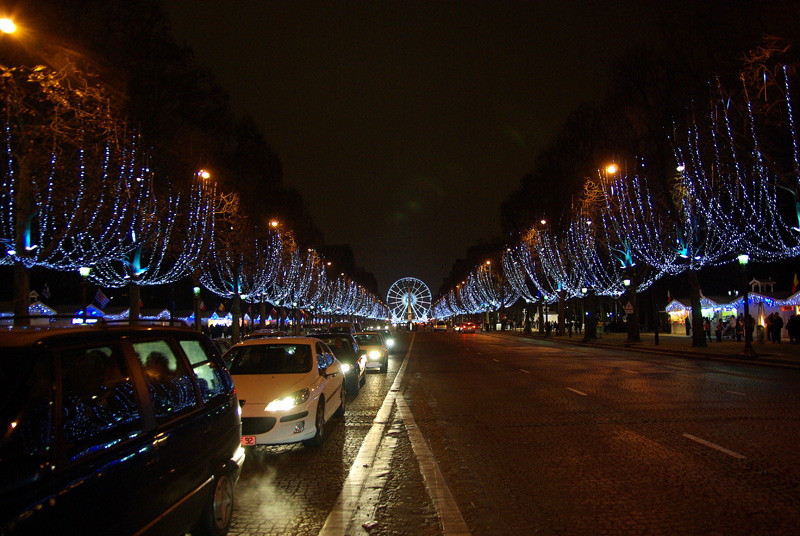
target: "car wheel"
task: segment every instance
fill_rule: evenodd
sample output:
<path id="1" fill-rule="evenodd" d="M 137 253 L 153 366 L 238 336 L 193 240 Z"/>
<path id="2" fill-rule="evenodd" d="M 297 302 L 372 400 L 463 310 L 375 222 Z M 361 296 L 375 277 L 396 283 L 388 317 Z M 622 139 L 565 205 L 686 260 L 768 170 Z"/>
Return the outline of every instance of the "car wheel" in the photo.
<path id="1" fill-rule="evenodd" d="M 366 372 L 365 370 L 361 377 L 359 382 L 360 386 L 364 386 L 366 382 Z"/>
<path id="2" fill-rule="evenodd" d="M 315 434 L 311 439 L 304 441 L 304 445 L 311 447 L 320 446 L 324 439 L 325 409 L 325 405 L 324 398 L 320 397 L 320 400 L 318 404 L 315 419 Z"/>
<path id="3" fill-rule="evenodd" d="M 234 503 L 234 483 L 228 472 L 222 471 L 214 480 L 214 490 L 210 500 L 203 510 L 199 519 L 191 531 L 192 536 L 223 536 L 227 534 L 230 528 L 232 520 Z"/>
<path id="4" fill-rule="evenodd" d="M 382 373 L 386 373 L 388 370 L 388 359 L 389 358 L 385 359 L 380 368 L 380 370 Z"/>
<path id="5" fill-rule="evenodd" d="M 346 410 L 346 397 L 349 392 L 350 391 L 345 389 L 345 385 L 344 382 L 340 391 L 340 405 L 335 414 L 338 417 L 344 417 Z M 358 383 L 354 382 L 357 387 Z"/>
<path id="6" fill-rule="evenodd" d="M 352 396 L 357 396 L 360 390 L 360 383 L 357 375 L 352 377 L 348 380 L 349 385 L 347 389 L 348 393 L 354 395 Z"/>

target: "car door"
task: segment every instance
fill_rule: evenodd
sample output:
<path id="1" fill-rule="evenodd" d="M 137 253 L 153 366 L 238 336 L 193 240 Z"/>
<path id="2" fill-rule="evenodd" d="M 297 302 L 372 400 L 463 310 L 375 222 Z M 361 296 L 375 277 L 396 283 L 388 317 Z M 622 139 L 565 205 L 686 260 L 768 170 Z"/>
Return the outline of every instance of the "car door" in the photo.
<path id="1" fill-rule="evenodd" d="M 172 337 L 165 336 L 130 341 L 132 349 L 141 365 L 141 370 L 153 410 L 156 427 L 154 441 L 157 451 L 158 488 L 153 493 L 159 497 L 162 513 L 180 504 L 208 478 L 210 471 L 206 466 L 211 460 L 207 460 L 208 448 L 211 442 L 211 426 L 203 416 L 203 407 L 194 378 L 194 374 Z M 168 532 L 171 527 L 169 523 L 178 521 L 175 517 L 163 520 L 169 524 L 158 528 L 157 532 Z"/>
<path id="2" fill-rule="evenodd" d="M 316 350 L 318 357 L 318 361 L 324 368 L 325 374 L 320 376 L 323 382 L 322 389 L 326 402 L 326 422 L 334 414 L 339 407 L 341 394 L 340 391 L 343 387 L 344 376 L 338 362 L 334 357 L 332 352 L 328 346 L 320 341 L 316 343 Z"/>

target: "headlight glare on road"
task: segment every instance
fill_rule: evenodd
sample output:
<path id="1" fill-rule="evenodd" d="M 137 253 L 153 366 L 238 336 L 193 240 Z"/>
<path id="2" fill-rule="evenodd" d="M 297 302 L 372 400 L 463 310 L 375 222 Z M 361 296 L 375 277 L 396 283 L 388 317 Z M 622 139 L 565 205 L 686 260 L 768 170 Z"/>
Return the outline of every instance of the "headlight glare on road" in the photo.
<path id="1" fill-rule="evenodd" d="M 288 396 L 283 398 L 274 400 L 267 405 L 264 411 L 283 411 L 288 410 L 308 400 L 310 394 L 309 389 L 305 388 L 295 392 Z"/>

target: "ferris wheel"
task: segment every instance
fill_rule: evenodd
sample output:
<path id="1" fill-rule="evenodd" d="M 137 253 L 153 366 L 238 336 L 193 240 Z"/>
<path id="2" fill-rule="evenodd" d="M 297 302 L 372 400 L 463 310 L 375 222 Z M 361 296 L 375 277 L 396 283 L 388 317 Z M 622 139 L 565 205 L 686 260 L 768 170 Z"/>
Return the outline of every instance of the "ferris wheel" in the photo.
<path id="1" fill-rule="evenodd" d="M 408 277 L 396 281 L 390 288 L 387 297 L 387 304 L 394 323 L 411 321 L 412 322 L 427 321 L 431 305 L 431 293 L 429 288 L 419 279 Z"/>

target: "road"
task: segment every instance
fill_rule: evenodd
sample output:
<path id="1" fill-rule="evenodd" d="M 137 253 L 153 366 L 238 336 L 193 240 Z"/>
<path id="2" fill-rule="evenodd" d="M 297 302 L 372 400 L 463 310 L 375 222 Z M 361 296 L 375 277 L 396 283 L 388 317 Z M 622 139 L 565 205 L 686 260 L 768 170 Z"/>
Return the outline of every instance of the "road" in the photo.
<path id="1" fill-rule="evenodd" d="M 361 534 L 384 535 L 494 534 L 579 535 L 593 534 L 794 535 L 800 533 L 800 371 L 567 345 L 499 333 L 418 333 L 401 335 L 387 374 L 370 373 L 365 388 L 350 403 L 344 419 L 333 422 L 323 447 L 283 446 L 250 450 L 240 482 L 231 534 L 252 536 L 266 534 Z"/>

